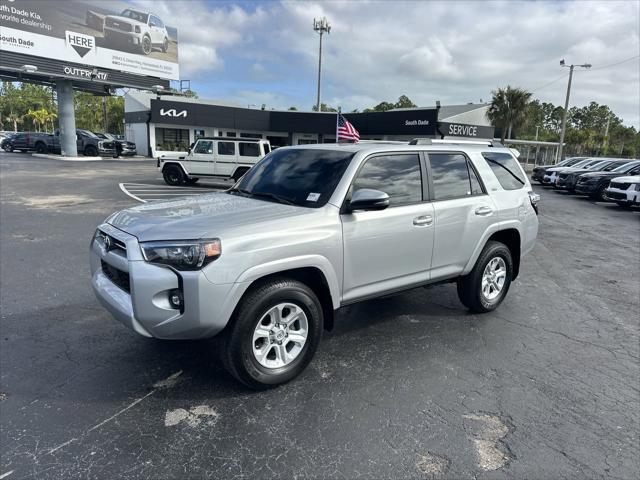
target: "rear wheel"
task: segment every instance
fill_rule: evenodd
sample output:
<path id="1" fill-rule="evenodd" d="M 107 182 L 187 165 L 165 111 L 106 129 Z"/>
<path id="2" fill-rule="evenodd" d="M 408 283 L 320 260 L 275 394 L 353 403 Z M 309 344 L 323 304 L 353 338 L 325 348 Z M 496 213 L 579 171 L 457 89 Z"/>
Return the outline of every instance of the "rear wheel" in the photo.
<path id="1" fill-rule="evenodd" d="M 162 52 L 165 53 L 168 51 L 169 46 L 169 42 L 167 38 L 165 36 L 162 46 Z"/>
<path id="2" fill-rule="evenodd" d="M 92 145 L 88 145 L 84 150 L 84 155 L 87 156 L 96 156 L 98 155 L 98 151 L 96 147 Z"/>
<path id="3" fill-rule="evenodd" d="M 48 151 L 46 144 L 42 142 L 38 142 L 35 146 L 35 149 L 37 153 L 42 154 L 47 153 L 47 149 Z"/>
<path id="4" fill-rule="evenodd" d="M 458 281 L 457 288 L 459 299 L 466 307 L 475 312 L 482 313 L 488 312 L 498 307 L 505 297 L 510 286 L 513 273 L 513 265 L 511 253 L 508 247 L 502 243 L 495 241 L 489 241 L 485 247 L 479 257 L 472 271 Z"/>
<path id="5" fill-rule="evenodd" d="M 184 175 L 180 167 L 174 165 L 166 166 L 163 172 L 163 177 L 165 181 L 168 185 L 175 186 L 180 185 L 184 183 Z"/>
<path id="6" fill-rule="evenodd" d="M 320 340 L 323 326 L 323 317 L 321 304 L 312 290 L 304 284 L 287 278 L 275 278 L 261 285 L 245 295 L 224 336 L 224 356 L 225 364 L 232 375 L 244 384 L 253 389 L 264 389 L 273 387 L 291 380 L 301 373 L 309 363 L 314 355 Z"/>

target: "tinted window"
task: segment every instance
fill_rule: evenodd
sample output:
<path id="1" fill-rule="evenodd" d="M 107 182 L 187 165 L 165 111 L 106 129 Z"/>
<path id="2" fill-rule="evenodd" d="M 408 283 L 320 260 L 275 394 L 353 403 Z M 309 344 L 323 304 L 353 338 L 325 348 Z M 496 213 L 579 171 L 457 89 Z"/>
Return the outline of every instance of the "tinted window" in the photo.
<path id="1" fill-rule="evenodd" d="M 467 164 L 470 177 L 471 189 L 471 195 L 479 195 L 484 193 L 483 189 L 478 176 L 475 170 L 472 165 L 468 162 Z"/>
<path id="2" fill-rule="evenodd" d="M 220 141 L 217 145 L 217 151 L 219 155 L 235 155 L 235 146 L 234 142 L 228 142 Z"/>
<path id="3" fill-rule="evenodd" d="M 242 156 L 256 157 L 260 156 L 258 143 L 251 143 L 239 142 L 239 154 Z"/>
<path id="4" fill-rule="evenodd" d="M 250 192 L 246 194 L 237 191 L 238 196 L 256 194 L 254 198 L 269 198 L 257 196 L 258 192 L 279 195 L 298 205 L 315 208 L 325 205 L 339 182 L 353 155 L 352 153 L 341 151 L 307 149 L 298 148 L 294 149 L 277 149 L 259 161 L 238 183 L 237 188 Z"/>
<path id="5" fill-rule="evenodd" d="M 198 141 L 194 149 L 194 153 L 199 154 L 212 154 L 213 152 L 213 142 L 211 141 L 204 141 L 200 140 L 202 141 Z"/>
<path id="6" fill-rule="evenodd" d="M 353 183 L 351 193 L 364 188 L 383 191 L 390 196 L 390 206 L 417 203 L 422 201 L 422 185 L 419 158 L 417 154 L 410 154 L 406 155 L 396 155 L 380 156 L 369 159 L 359 171 Z"/>
<path id="7" fill-rule="evenodd" d="M 466 157 L 461 154 L 429 154 L 434 186 L 434 196 L 436 200 L 441 200 L 465 197 L 471 195 L 474 191 L 470 177 Z M 474 178 L 476 192 L 480 186 L 477 178 Z M 481 187 L 478 193 L 482 193 Z"/>
<path id="8" fill-rule="evenodd" d="M 522 188 L 526 183 L 525 178 L 518 163 L 514 157 L 507 153 L 491 152 L 486 152 L 482 154 L 491 169 L 497 178 L 502 187 L 506 190 L 514 190 Z"/>
<path id="9" fill-rule="evenodd" d="M 613 170 L 620 165 L 620 163 L 614 162 L 611 163 L 603 168 L 602 167 L 602 171 L 609 171 Z"/>
<path id="10" fill-rule="evenodd" d="M 614 169 L 613 172 L 623 172 L 623 173 L 628 171 L 639 165 L 639 164 L 635 162 L 630 162 L 632 163 L 626 163 Z"/>

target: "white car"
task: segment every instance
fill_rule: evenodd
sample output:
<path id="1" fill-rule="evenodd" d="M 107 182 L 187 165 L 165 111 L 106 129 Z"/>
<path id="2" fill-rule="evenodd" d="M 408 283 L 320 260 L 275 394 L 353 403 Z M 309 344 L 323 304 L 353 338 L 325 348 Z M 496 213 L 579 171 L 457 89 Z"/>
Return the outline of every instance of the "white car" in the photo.
<path id="1" fill-rule="evenodd" d="M 220 137 L 204 137 L 199 139 L 190 147 L 187 155 L 179 155 L 175 157 L 163 156 L 158 158 L 157 165 L 167 185 L 176 186 L 184 183 L 191 184 L 195 183 L 202 177 L 213 177 L 238 180 L 259 160 L 272 151 L 268 140 L 260 139 Z"/>
<path id="2" fill-rule="evenodd" d="M 167 52 L 169 45 L 169 36 L 166 28 L 163 22 L 158 16 L 148 12 L 143 12 L 126 8 L 120 15 L 110 15 L 105 17 L 104 26 L 104 37 L 107 43 L 126 43 L 138 49 L 145 55 L 149 55 L 155 47 L 161 48 L 162 52 Z"/>
<path id="3" fill-rule="evenodd" d="M 611 182 L 605 192 L 607 199 L 614 201 L 621 206 L 629 206 L 640 205 L 640 176 L 625 176 L 614 178 Z"/>

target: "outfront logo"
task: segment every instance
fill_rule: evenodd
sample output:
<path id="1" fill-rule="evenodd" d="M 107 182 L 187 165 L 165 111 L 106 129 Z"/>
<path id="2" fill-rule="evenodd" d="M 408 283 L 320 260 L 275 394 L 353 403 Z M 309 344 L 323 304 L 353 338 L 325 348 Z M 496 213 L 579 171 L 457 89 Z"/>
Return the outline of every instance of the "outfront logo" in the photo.
<path id="1" fill-rule="evenodd" d="M 166 110 L 164 109 L 160 109 L 160 114 L 161 116 L 180 117 L 186 118 L 187 116 L 187 111 L 183 110 L 179 112 L 176 111 L 176 109 L 170 109 Z"/>
<path id="2" fill-rule="evenodd" d="M 95 49 L 95 37 L 75 32 L 67 31 L 65 33 L 66 44 L 74 49 L 81 58 L 91 51 Z"/>

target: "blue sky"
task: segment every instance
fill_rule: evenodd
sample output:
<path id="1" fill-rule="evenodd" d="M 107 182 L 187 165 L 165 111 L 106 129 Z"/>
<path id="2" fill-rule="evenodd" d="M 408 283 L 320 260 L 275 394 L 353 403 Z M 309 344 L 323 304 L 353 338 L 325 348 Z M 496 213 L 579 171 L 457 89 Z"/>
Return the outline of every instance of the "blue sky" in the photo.
<path id="1" fill-rule="evenodd" d="M 157 12 L 168 24 L 178 27 L 181 77 L 191 80 L 193 89 L 203 98 L 231 101 L 241 105 L 256 104 L 278 109 L 294 106 L 307 111 L 315 103 L 318 39 L 312 28 L 312 18 L 326 16 L 332 24 L 332 32 L 324 39 L 322 101 L 347 110 L 364 108 L 405 94 L 422 106 L 434 105 L 437 99 L 444 104 L 457 104 L 490 99 L 490 90 L 509 84 L 529 89 L 541 100 L 563 105 L 568 71 L 559 67 L 559 60 L 565 58 L 567 62 L 593 64 L 592 71 L 575 73 L 571 105 L 585 105 L 591 100 L 610 105 L 626 124 L 640 126 L 640 3 L 635 1 L 521 2 L 364 1 L 288 2 L 225 2 L 201 0 L 132 0 Z"/>

